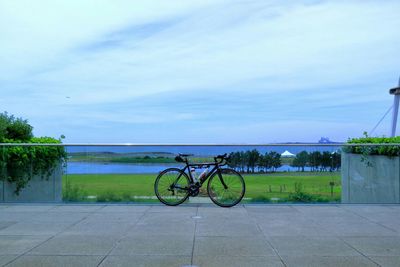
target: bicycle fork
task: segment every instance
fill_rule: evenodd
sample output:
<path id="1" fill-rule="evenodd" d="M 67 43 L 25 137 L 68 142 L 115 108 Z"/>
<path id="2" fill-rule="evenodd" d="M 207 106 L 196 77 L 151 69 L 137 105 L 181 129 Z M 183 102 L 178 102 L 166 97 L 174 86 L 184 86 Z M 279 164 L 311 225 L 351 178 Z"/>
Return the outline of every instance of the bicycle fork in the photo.
<path id="1" fill-rule="evenodd" d="M 221 182 L 224 187 L 224 189 L 228 189 L 228 187 L 225 183 L 222 176 L 220 169 L 218 169 L 217 172 L 219 178 Z"/>

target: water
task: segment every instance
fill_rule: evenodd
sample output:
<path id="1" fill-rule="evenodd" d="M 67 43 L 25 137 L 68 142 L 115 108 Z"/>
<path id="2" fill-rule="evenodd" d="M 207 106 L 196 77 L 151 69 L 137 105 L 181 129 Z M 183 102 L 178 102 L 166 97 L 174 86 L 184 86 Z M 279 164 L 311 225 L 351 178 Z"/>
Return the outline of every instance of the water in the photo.
<path id="1" fill-rule="evenodd" d="M 153 174 L 158 173 L 163 170 L 167 168 L 175 167 L 182 168 L 183 165 L 171 163 L 172 164 L 134 164 L 112 163 L 104 163 L 82 162 L 70 162 L 67 164 L 66 173 L 69 174 L 124 174 L 128 173 L 137 174 L 145 174 L 149 173 Z M 284 165 L 276 170 L 280 172 L 291 171 L 297 171 L 297 168 L 294 168 L 288 165 Z M 306 167 L 305 170 L 308 172 L 310 168 Z"/>
<path id="2" fill-rule="evenodd" d="M 95 152 L 127 153 L 156 153 L 179 154 L 177 153 L 193 154 L 196 156 L 214 156 L 220 154 L 235 152 L 240 151 L 244 151 L 256 149 L 263 154 L 267 152 L 274 151 L 280 153 L 280 154 L 287 150 L 292 153 L 296 154 L 302 151 L 312 152 L 313 151 L 328 151 L 332 152 L 336 151 L 341 147 L 335 146 L 284 146 L 286 145 L 278 146 L 211 146 L 213 145 L 205 146 L 113 146 L 66 146 L 67 152 L 70 153 L 82 152 L 86 153 Z"/>
<path id="3" fill-rule="evenodd" d="M 220 154 L 242 151 L 246 151 L 256 149 L 262 154 L 272 151 L 282 153 L 287 150 L 294 154 L 304 151 L 310 152 L 315 151 L 328 151 L 332 152 L 336 151 L 341 147 L 335 146 L 250 146 L 162 146 L 111 146 L 66 146 L 67 152 L 71 155 L 74 153 L 89 153 L 97 152 L 117 154 L 122 153 L 146 154 L 150 153 L 159 154 L 163 156 L 171 157 L 179 153 L 194 154 L 194 156 L 207 157 L 214 156 Z M 162 164 L 160 163 L 149 163 L 143 164 L 137 163 L 133 164 L 129 163 L 113 163 L 91 162 L 68 162 L 66 170 L 66 174 L 87 174 L 96 173 L 100 174 L 145 173 L 158 173 L 166 168 L 175 167 L 182 168 L 183 164 L 175 163 Z M 284 165 L 276 170 L 280 172 L 291 171 L 297 171 L 298 169 L 288 165 Z M 309 171 L 310 167 L 306 167 L 304 171 Z"/>

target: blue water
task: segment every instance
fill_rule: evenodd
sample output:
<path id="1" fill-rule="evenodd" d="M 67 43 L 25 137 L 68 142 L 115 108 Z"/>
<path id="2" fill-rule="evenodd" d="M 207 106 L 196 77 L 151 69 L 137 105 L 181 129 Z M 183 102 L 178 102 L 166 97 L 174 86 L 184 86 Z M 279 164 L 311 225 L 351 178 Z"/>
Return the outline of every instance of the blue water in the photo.
<path id="1" fill-rule="evenodd" d="M 209 156 L 240 151 L 244 151 L 256 149 L 263 154 L 267 152 L 274 151 L 281 153 L 287 150 L 292 153 L 296 154 L 302 151 L 312 152 L 313 151 L 328 151 L 332 152 L 336 151 L 341 147 L 335 146 L 284 146 L 286 145 L 278 146 L 203 146 L 115 146 L 109 145 L 111 146 L 66 146 L 67 151 L 68 153 L 81 152 L 101 152 L 124 153 L 141 153 L 152 152 L 176 154 L 180 153 L 193 154 L 197 156 Z"/>
<path id="2" fill-rule="evenodd" d="M 69 174 L 125 174 L 130 173 L 134 174 L 143 173 L 143 174 L 150 173 L 157 173 L 167 168 L 174 167 L 182 168 L 184 166 L 179 164 L 129 164 L 113 163 L 111 164 L 87 162 L 70 162 L 67 164 L 66 173 Z M 294 168 L 288 165 L 284 165 L 276 170 L 282 172 L 287 171 L 297 171 L 297 168 Z M 310 168 L 305 168 L 307 172 Z"/>

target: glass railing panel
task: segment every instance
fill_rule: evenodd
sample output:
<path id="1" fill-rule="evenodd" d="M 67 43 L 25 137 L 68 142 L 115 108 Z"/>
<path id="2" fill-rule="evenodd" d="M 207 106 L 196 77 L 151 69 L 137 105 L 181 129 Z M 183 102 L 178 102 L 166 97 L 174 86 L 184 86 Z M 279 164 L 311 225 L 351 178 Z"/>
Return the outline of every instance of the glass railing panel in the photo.
<path id="1" fill-rule="evenodd" d="M 244 146 L 220 145 L 198 146 L 194 145 L 180 146 L 109 146 L 67 146 L 66 150 L 68 154 L 63 186 L 65 201 L 104 202 L 158 202 L 154 193 L 154 181 L 160 171 L 173 167 L 182 168 L 184 165 L 175 161 L 175 157 L 178 153 L 193 154 L 190 158 L 191 163 L 204 163 L 213 161 L 213 156 L 226 153 L 230 155 L 231 159 L 227 167 L 232 168 L 241 174 L 245 179 L 247 188 L 243 203 L 322 202 L 340 202 L 341 189 L 340 174 L 340 146 L 278 145 L 266 146 L 262 145 Z M 189 198 L 190 202 L 208 202 L 205 183 L 197 198 Z M 198 176 L 205 168 L 200 168 L 196 170 Z"/>

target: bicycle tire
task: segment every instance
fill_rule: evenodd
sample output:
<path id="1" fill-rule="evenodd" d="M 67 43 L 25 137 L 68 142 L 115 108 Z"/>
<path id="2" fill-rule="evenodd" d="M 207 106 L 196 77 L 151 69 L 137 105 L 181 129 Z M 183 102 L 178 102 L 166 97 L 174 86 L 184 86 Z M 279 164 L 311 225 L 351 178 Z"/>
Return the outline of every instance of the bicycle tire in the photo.
<path id="1" fill-rule="evenodd" d="M 215 171 L 217 172 L 213 173 L 208 182 L 207 189 L 208 194 L 211 200 L 217 205 L 221 207 L 230 207 L 234 206 L 240 202 L 244 196 L 245 192 L 245 183 L 243 177 L 239 173 L 232 169 L 226 168 Z M 228 188 L 224 188 L 223 184 L 219 178 L 218 172 L 221 172 L 222 178 L 226 184 Z M 224 198 L 224 194 L 228 193 L 229 187 L 232 192 L 228 194 L 232 198 Z M 218 187 L 221 191 L 222 188 L 222 192 L 218 191 Z"/>
<path id="2" fill-rule="evenodd" d="M 168 186 L 170 187 L 175 181 L 179 176 L 178 182 L 183 185 L 187 188 L 189 188 L 190 182 L 189 178 L 187 174 L 181 170 L 177 168 L 169 168 L 161 172 L 160 172 L 155 181 L 154 186 L 154 190 L 156 195 L 160 202 L 166 205 L 171 206 L 176 206 L 184 202 L 189 196 L 189 190 L 176 190 L 178 189 L 171 190 Z M 166 187 L 164 186 L 167 185 L 167 188 L 163 188 L 160 192 L 160 186 Z M 174 199 L 173 196 L 176 195 L 175 200 L 177 201 L 169 201 Z M 167 175 L 172 175 L 168 178 Z M 170 196 L 167 194 L 171 194 Z"/>

